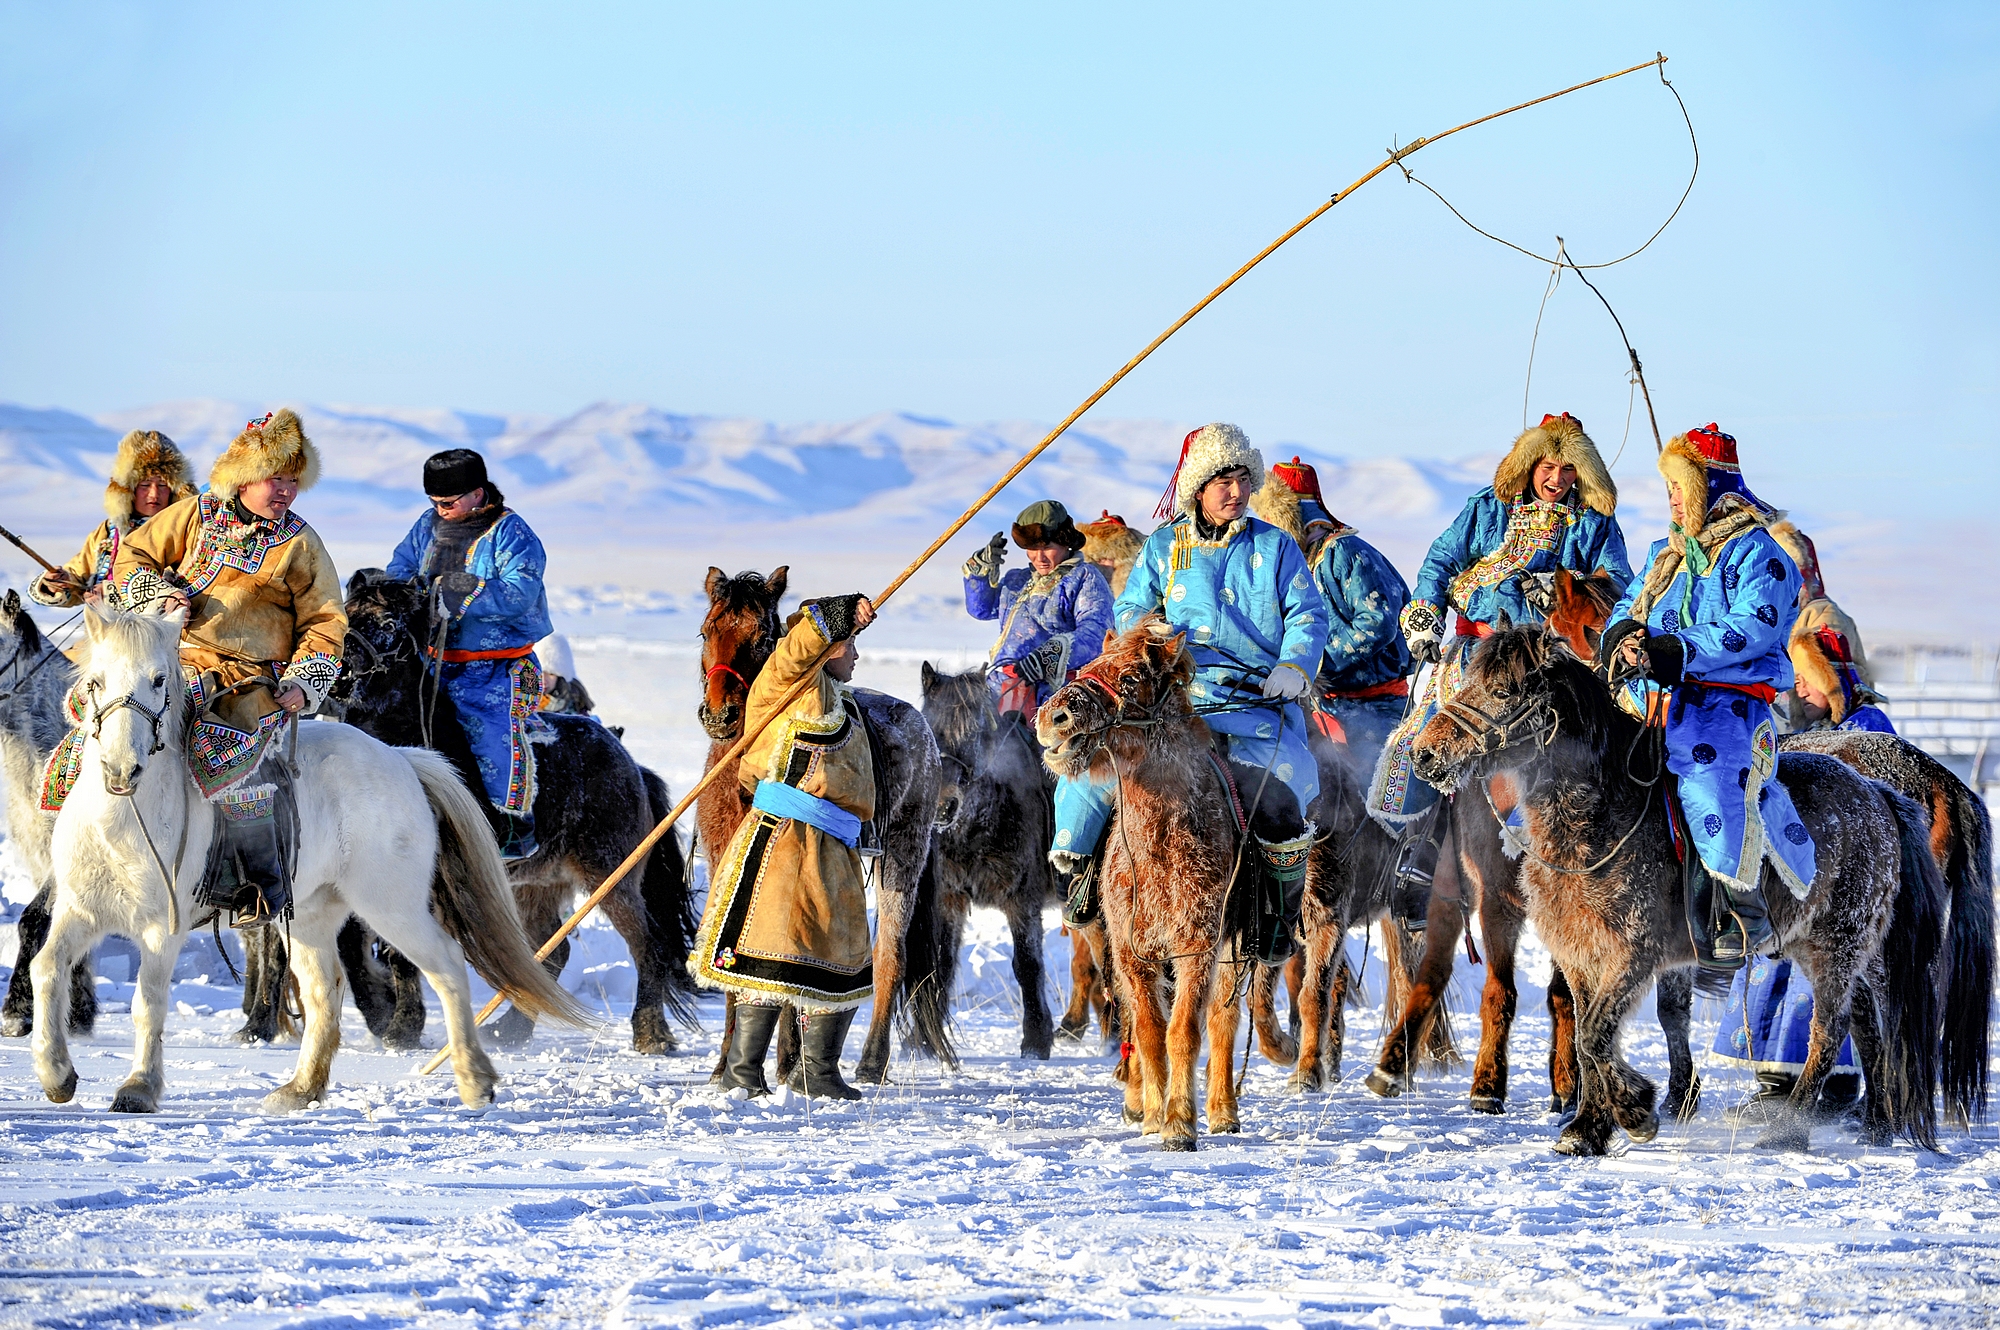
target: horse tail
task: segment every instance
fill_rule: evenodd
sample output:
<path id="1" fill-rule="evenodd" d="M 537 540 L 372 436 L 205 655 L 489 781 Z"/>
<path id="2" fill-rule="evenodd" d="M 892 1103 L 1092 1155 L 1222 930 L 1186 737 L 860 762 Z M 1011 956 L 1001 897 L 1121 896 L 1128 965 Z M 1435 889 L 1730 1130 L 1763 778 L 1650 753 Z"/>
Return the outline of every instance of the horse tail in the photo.
<path id="1" fill-rule="evenodd" d="M 1942 1083 L 1947 1118 L 1959 1127 L 1986 1120 L 1987 1111 L 1990 1002 L 1995 962 L 1995 915 L 1991 817 L 1981 801 L 1960 781 L 1941 782 L 1949 794 L 1947 809 L 1949 844 L 1945 874 L 1950 896 L 1948 947 L 1949 980 L 1943 1006 Z"/>
<path id="2" fill-rule="evenodd" d="M 436 819 L 439 841 L 430 902 L 446 931 L 460 944 L 471 967 L 524 1014 L 537 1020 L 548 1017 L 582 1028 L 592 1024 L 584 1011 L 541 965 L 524 935 L 511 885 L 485 814 L 448 760 L 430 750 L 408 748 L 397 750 L 408 760 L 423 787 Z"/>
<path id="3" fill-rule="evenodd" d="M 667 961 L 667 981 L 661 996 L 666 1006 L 682 1024 L 694 1027 L 697 990 L 686 963 L 694 948 L 698 921 L 694 910 L 691 877 L 677 834 L 670 830 L 655 843 L 644 866 L 640 890 L 648 911 L 653 943 L 664 950 Z M 655 826 L 672 812 L 673 802 L 667 783 L 651 769 L 640 768 Z"/>
<path id="4" fill-rule="evenodd" d="M 1942 1013 L 1935 968 L 1943 950 L 1946 885 L 1928 843 L 1929 820 L 1924 810 L 1904 795 L 1878 783 L 1877 787 L 1896 823 L 1900 847 L 1900 870 L 1889 929 L 1881 950 L 1886 982 L 1873 995 L 1880 1024 L 1882 1086 L 1891 1124 L 1920 1147 L 1935 1150 Z"/>
<path id="5" fill-rule="evenodd" d="M 935 840 L 925 858 L 911 902 L 911 915 L 905 938 L 906 959 L 899 993 L 902 1003 L 901 1016 L 905 1037 L 949 1066 L 958 1063 L 951 1030 L 951 1002 L 956 987 L 960 932 L 949 924 L 941 907 L 941 889 L 936 868 L 938 851 Z"/>

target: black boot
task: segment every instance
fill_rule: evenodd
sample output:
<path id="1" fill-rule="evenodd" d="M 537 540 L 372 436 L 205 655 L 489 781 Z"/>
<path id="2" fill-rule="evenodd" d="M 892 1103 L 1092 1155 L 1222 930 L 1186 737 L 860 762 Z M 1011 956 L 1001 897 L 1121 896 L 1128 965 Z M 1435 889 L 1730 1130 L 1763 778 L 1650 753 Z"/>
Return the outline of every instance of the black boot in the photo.
<path id="1" fill-rule="evenodd" d="M 1722 890 L 1727 902 L 1727 912 L 1715 937 L 1712 953 L 1717 963 L 1743 965 L 1753 956 L 1769 948 L 1775 936 L 1770 924 L 1761 892 L 1755 889 L 1741 891 L 1717 878 L 1716 885 Z"/>
<path id="2" fill-rule="evenodd" d="M 1436 868 L 1447 823 L 1443 813 L 1445 801 L 1441 800 L 1407 824 L 1399 840 L 1391 894 L 1391 912 L 1416 932 L 1425 928 Z"/>
<path id="3" fill-rule="evenodd" d="M 1310 852 L 1316 832 L 1314 826 L 1308 822 L 1302 835 L 1275 843 L 1256 838 L 1262 871 L 1254 946 L 1258 961 L 1271 965 L 1288 959 L 1296 949 Z"/>
<path id="4" fill-rule="evenodd" d="M 1049 858 L 1056 877 L 1056 886 L 1064 902 L 1062 917 L 1065 925 L 1072 928 L 1088 926 L 1099 918 L 1101 913 L 1097 877 L 1097 861 L 1094 856 L 1076 854 L 1065 851 L 1053 851 Z"/>
<path id="5" fill-rule="evenodd" d="M 1825 1121 L 1837 1121 L 1861 1105 L 1864 1088 L 1862 1077 L 1858 1072 L 1833 1072 L 1823 1081 L 1815 1106 L 1815 1113 Z"/>
<path id="6" fill-rule="evenodd" d="M 1791 1072 L 1759 1070 L 1755 1073 L 1758 1087 L 1754 1094 L 1742 1103 L 1725 1109 L 1722 1116 L 1726 1124 L 1732 1127 L 1759 1126 L 1768 1124 L 1781 1112 L 1788 1101 L 1796 1084 L 1797 1076 Z"/>
<path id="7" fill-rule="evenodd" d="M 765 1078 L 764 1061 L 782 1008 L 774 1005 L 754 1005 L 739 999 L 734 1005 L 733 1031 L 717 1084 L 725 1090 L 742 1087 L 753 1098 L 770 1094 L 770 1088 Z"/>
<path id="8" fill-rule="evenodd" d="M 802 1021 L 802 1038 L 801 1059 L 789 1082 L 790 1088 L 814 1098 L 860 1100 L 864 1096 L 842 1078 L 839 1063 L 846 1036 L 855 1018 L 856 1010 L 851 1008 L 837 1013 L 822 1013 L 809 1016 Z"/>
<path id="9" fill-rule="evenodd" d="M 292 901 L 273 789 L 265 788 L 225 795 L 217 805 L 217 839 L 199 895 L 202 903 L 231 912 L 230 927 L 238 929 L 255 928 L 289 916 Z"/>
<path id="10" fill-rule="evenodd" d="M 502 859 L 510 863 L 527 859 L 536 853 L 539 848 L 532 811 L 523 813 L 498 812 L 498 820 L 504 824 L 504 832 L 497 829 Z"/>

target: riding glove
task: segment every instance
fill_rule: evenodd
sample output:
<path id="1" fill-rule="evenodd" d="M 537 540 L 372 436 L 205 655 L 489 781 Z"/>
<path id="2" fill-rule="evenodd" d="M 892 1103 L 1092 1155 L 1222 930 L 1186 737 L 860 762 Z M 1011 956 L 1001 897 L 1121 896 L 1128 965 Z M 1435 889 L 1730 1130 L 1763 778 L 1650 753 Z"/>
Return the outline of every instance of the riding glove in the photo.
<path id="1" fill-rule="evenodd" d="M 1281 698 L 1288 701 L 1302 696 L 1308 683 L 1305 672 L 1287 663 L 1280 665 L 1269 672 L 1263 681 L 1262 696 L 1266 698 Z"/>
<path id="2" fill-rule="evenodd" d="M 1402 624 L 1407 645 L 1414 659 L 1420 663 L 1438 663 L 1442 654 L 1443 626 L 1442 617 L 1434 607 L 1422 601 L 1411 601 L 1405 608 L 1402 615 Z"/>
<path id="3" fill-rule="evenodd" d="M 464 602 L 478 592 L 482 580 L 474 574 L 466 571 L 453 571 L 439 575 L 436 582 L 448 604 L 454 608 L 454 613 L 462 613 Z"/>
<path id="4" fill-rule="evenodd" d="M 995 588 L 999 587 L 1006 549 L 1006 535 L 997 531 L 985 546 L 971 556 L 966 563 L 963 571 L 965 576 L 982 578 Z"/>
<path id="5" fill-rule="evenodd" d="M 1061 682 L 1059 675 L 1063 664 L 1065 643 L 1061 640 L 1052 638 L 1034 651 L 1016 660 L 1014 666 L 1017 673 L 1023 680 L 1033 683 L 1050 682 Z"/>
<path id="6" fill-rule="evenodd" d="M 1647 638 L 1645 648 L 1652 679 L 1663 687 L 1673 687 L 1682 683 L 1685 669 L 1685 645 L 1678 637 L 1670 635 L 1654 635 Z"/>
<path id="7" fill-rule="evenodd" d="M 1643 641 L 1648 634 L 1644 624 L 1631 618 L 1623 618 L 1606 628 L 1601 635 L 1598 654 L 1598 666 L 1609 678 L 1612 674 L 1617 660 L 1619 649 L 1626 639 L 1636 634 Z"/>

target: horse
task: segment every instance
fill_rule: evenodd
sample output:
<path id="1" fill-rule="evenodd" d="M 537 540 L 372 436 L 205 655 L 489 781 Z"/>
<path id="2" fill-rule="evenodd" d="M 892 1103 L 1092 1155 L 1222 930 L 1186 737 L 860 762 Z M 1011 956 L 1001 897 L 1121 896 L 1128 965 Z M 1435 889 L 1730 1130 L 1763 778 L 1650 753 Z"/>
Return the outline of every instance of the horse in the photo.
<path id="1" fill-rule="evenodd" d="M 949 938 L 949 955 L 957 956 L 968 910 L 975 905 L 999 909 L 1007 918 L 1013 945 L 1012 968 L 1022 997 L 1021 1055 L 1046 1060 L 1052 1051 L 1055 1029 L 1046 997 L 1042 910 L 1055 894 L 1054 876 L 1046 858 L 1052 835 L 1053 807 L 1039 745 L 1020 713 L 999 714 L 983 667 L 957 674 L 940 674 L 926 661 L 921 672 L 923 714 L 937 740 L 946 778 L 941 817 L 933 836 L 941 895 L 941 924 Z M 1073 947 L 1073 954 L 1089 955 L 1087 947 Z"/>
<path id="2" fill-rule="evenodd" d="M 1192 708 L 1186 691 L 1196 669 L 1184 635 L 1151 614 L 1107 643 L 1106 650 L 1045 702 L 1037 715 L 1037 734 L 1050 770 L 1061 776 L 1109 781 L 1116 787 L 1115 818 L 1106 832 L 1100 896 L 1126 1036 L 1135 1046 L 1139 1083 L 1127 1082 L 1125 1120 L 1140 1122 L 1143 1135 L 1159 1132 L 1163 1151 L 1196 1149 L 1195 1069 L 1205 1021 L 1209 1046 L 1206 1112 L 1211 1134 L 1241 1130 L 1231 1053 L 1242 1006 L 1236 981 L 1248 979 L 1257 965 L 1245 938 L 1249 923 L 1232 891 L 1240 871 L 1259 872 L 1249 840 L 1260 813 L 1253 793 L 1240 803 L 1214 749 L 1211 731 Z M 1162 1003 L 1162 988 L 1172 983 L 1171 1012 Z M 1226 967 L 1234 981 L 1217 983 Z"/>
<path id="3" fill-rule="evenodd" d="M 1654 1085 L 1619 1055 L 1619 1034 L 1630 1010 L 1655 974 L 1697 964 L 1687 925 L 1686 889 L 1659 779 L 1665 758 L 1642 754 L 1653 730 L 1618 708 L 1603 682 L 1562 640 L 1542 628 L 1502 626 L 1471 651 L 1461 691 L 1419 734 L 1414 750 L 1419 772 L 1436 785 L 1463 789 L 1501 770 L 1512 774 L 1530 829 L 1521 880 L 1528 916 L 1577 993 L 1578 1109 L 1554 1145 L 1561 1154 L 1602 1155 L 1618 1127 L 1641 1143 L 1658 1134 Z M 1930 851 L 1926 813 L 1907 797 L 1824 755 L 1795 752 L 1781 755 L 1777 770 L 1817 848 L 1817 870 L 1805 899 L 1794 899 L 1767 867 L 1762 886 L 1779 947 L 1802 968 L 1817 995 L 1808 1058 L 1792 1097 L 1758 1141 L 1765 1148 L 1807 1149 L 1813 1105 L 1850 1023 L 1866 1076 L 1863 1130 L 1878 1142 L 1898 1131 L 1923 1148 L 1935 1148 L 1942 1017 L 1936 968 L 1942 954 L 1947 887 Z M 1959 999 L 1964 976 L 1953 974 L 1949 1001 Z M 1945 1066 L 1947 1084 L 1967 1069 Z"/>
<path id="4" fill-rule="evenodd" d="M 5 784 L 6 826 L 38 890 L 17 921 L 17 954 L 4 1002 L 0 1007 L 0 1036 L 27 1036 L 34 1020 L 30 964 L 46 940 L 55 889 L 48 845 L 53 821 L 40 807 L 43 770 L 49 756 L 70 727 L 61 705 L 76 676 L 75 666 L 44 635 L 26 611 L 17 592 L 10 589 L 0 599 L 0 768 Z M 70 1033 L 88 1035 L 94 1028 L 97 1006 L 91 962 L 88 957 L 78 960 L 70 973 L 68 1018 Z"/>
<path id="5" fill-rule="evenodd" d="M 1417 1053 L 1443 1016 L 1442 1000 L 1454 970 L 1457 945 L 1477 909 L 1486 973 L 1481 996 L 1481 1037 L 1469 1092 L 1469 1107 L 1478 1113 L 1504 1114 L 1509 1089 L 1511 1032 L 1517 1009 L 1516 957 L 1527 914 L 1519 883 L 1519 862 L 1504 852 L 1499 820 L 1515 810 L 1513 784 L 1502 775 L 1488 779 L 1485 799 L 1449 799 L 1442 813 L 1447 823 L 1424 927 L 1424 948 L 1413 975 L 1409 995 L 1365 1083 L 1376 1094 L 1392 1098 L 1412 1088 Z M 1552 580 L 1548 628 L 1584 660 L 1594 657 L 1603 627 L 1620 593 L 1609 573 L 1580 576 L 1558 569 Z M 1692 1119 L 1700 1103 L 1701 1085 L 1690 1047 L 1692 979 L 1682 972 L 1659 975 L 1655 1011 L 1667 1037 L 1670 1067 L 1665 1103 L 1678 1120 Z M 1576 1101 L 1575 1003 L 1561 965 L 1553 970 L 1545 1001 L 1552 1021 L 1549 1068 L 1551 1112 L 1569 1112 Z"/>
<path id="6" fill-rule="evenodd" d="M 672 808 L 664 782 L 635 762 L 618 738 L 589 716 L 560 713 L 542 716 L 554 737 L 535 744 L 537 853 L 507 867 L 523 923 L 537 944 L 553 934 L 577 898 L 594 890 Z M 423 646 L 433 630 L 429 601 L 421 588 L 364 568 L 350 578 L 346 602 L 349 624 L 342 669 L 333 691 L 346 723 L 392 745 L 430 747 L 446 758 L 477 797 L 482 788 L 469 742 L 449 697 L 430 674 Z M 696 924 L 678 837 L 668 833 L 603 902 L 604 912 L 630 949 L 637 976 L 631 1023 L 633 1050 L 650 1056 L 672 1053 L 678 1046 L 667 1016 L 692 1021 L 694 987 L 685 967 Z M 359 1006 L 390 1047 L 415 1046 L 423 1023 L 422 995 L 408 966 L 376 949 L 388 969 L 393 1012 L 383 1013 L 383 984 L 363 941 L 351 938 L 343 943 Z M 505 1048 L 524 1044 L 534 1031 L 530 1014 L 516 1008 L 489 1026 L 490 1037 Z M 551 976 L 560 976 L 571 949 L 566 938 L 544 962 Z"/>
<path id="7" fill-rule="evenodd" d="M 931 730 L 916 706 L 874 690 L 855 686 L 850 691 L 863 716 L 876 780 L 875 826 L 880 831 L 873 962 L 874 1006 L 856 1073 L 858 1082 L 885 1084 L 890 1057 L 890 1029 L 901 1011 L 907 1041 L 948 1063 L 954 1062 L 949 1026 L 950 989 L 957 955 L 938 923 L 938 880 L 932 853 L 932 825 L 938 811 L 941 763 Z M 701 630 L 703 692 L 697 715 L 711 742 L 704 769 L 712 768 L 740 738 L 748 692 L 780 639 L 778 605 L 788 586 L 788 567 L 779 567 L 768 577 L 750 571 L 731 577 L 711 566 L 703 583 L 709 602 Z M 710 783 L 697 802 L 697 838 L 714 864 L 750 808 L 748 797 L 738 780 L 723 778 Z M 776 1071 L 787 1078 L 800 1056 L 798 1020 L 780 1019 Z M 725 1024 L 733 1019 L 733 997 L 726 1006 Z"/>
<path id="8" fill-rule="evenodd" d="M 419 966 L 443 1002 L 458 1093 L 468 1108 L 490 1104 L 498 1078 L 474 1031 L 466 962 L 520 1007 L 582 1026 L 584 1013 L 534 960 L 482 810 L 448 762 L 429 751 L 390 748 L 352 726 L 306 723 L 272 739 L 263 761 L 289 767 L 298 810 L 289 963 L 298 981 L 306 1028 L 294 1077 L 262 1100 L 266 1112 L 288 1112 L 323 1100 L 339 1039 L 340 985 L 334 938 L 351 913 L 359 916 Z M 76 955 L 113 930 L 139 944 L 140 964 L 133 1009 L 135 1049 L 132 1071 L 112 1100 L 113 1112 L 157 1112 L 164 1085 L 162 1038 L 172 965 L 190 929 L 198 925 L 197 889 L 215 832 L 217 812 L 200 794 L 183 756 L 194 711 L 178 660 L 185 612 L 156 616 L 85 608 L 88 654 L 81 670 L 85 715 L 75 781 L 56 819 L 50 845 L 57 886 L 48 940 L 30 967 L 36 992 L 32 1055 L 43 1092 L 55 1103 L 70 1102 L 79 1082 L 65 1043 L 66 975 Z"/>

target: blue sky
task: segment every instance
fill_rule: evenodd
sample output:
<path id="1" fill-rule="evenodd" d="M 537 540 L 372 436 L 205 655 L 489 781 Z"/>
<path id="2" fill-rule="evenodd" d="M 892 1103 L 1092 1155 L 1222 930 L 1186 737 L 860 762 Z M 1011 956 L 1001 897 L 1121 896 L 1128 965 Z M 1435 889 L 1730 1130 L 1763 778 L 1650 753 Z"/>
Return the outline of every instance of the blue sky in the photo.
<path id="1" fill-rule="evenodd" d="M 94 411 L 200 396 L 563 412 L 601 398 L 796 421 L 901 409 L 958 420 L 1055 419 L 1232 267 L 1400 141 L 1665 51 L 1702 140 L 1702 175 L 1685 213 L 1649 252 L 1599 278 L 1640 348 L 1667 429 L 1717 418 L 1741 437 L 1753 485 L 1783 504 L 1976 518 L 1995 493 L 2000 27 L 1994 6 L 936 6 L 522 6 L 6 5 L 0 20 L 0 399 Z M 1501 446 L 1520 426 L 1525 357 L 1547 270 L 1473 235 L 1417 188 L 1387 174 L 1326 216 L 1182 334 L 1097 410 L 1108 416 L 1239 420 L 1259 441 L 1304 440 L 1340 453 L 1454 455 Z M 1450 139 L 1410 164 L 1487 227 L 1546 248 L 1559 231 L 1586 262 L 1630 249 L 1667 213 L 1687 177 L 1688 141 L 1670 96 L 1645 74 Z M 1531 410 L 1573 410 L 1611 451 L 1625 422 L 1624 354 L 1597 303 L 1572 279 L 1549 301 Z M 1871 484 L 1886 458 L 1902 485 Z"/>

